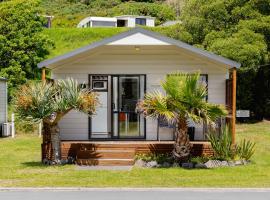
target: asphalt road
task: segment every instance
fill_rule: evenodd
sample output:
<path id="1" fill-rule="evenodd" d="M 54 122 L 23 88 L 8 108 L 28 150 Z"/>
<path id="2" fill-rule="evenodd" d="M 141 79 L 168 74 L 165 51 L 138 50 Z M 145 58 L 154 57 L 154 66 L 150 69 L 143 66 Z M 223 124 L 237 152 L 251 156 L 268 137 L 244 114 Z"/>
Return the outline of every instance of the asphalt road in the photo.
<path id="1" fill-rule="evenodd" d="M 270 200 L 270 189 L 202 189 L 134 189 L 79 189 L 81 190 L 76 189 L 72 190 L 68 189 L 64 190 L 58 189 L 59 190 L 45 189 L 47 190 L 42 189 L 10 190 L 2 189 L 0 192 L 0 200 L 90 200 L 88 199 L 95 200 Z"/>

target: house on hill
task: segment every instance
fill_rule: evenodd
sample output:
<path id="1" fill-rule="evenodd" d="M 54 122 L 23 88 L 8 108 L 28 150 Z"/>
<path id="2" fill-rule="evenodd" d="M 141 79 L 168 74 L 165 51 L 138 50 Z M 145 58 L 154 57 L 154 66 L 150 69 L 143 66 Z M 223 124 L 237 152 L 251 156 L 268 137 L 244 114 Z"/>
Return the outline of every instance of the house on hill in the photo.
<path id="1" fill-rule="evenodd" d="M 122 15 L 124 16 L 108 17 L 87 17 L 80 21 L 78 25 L 77 26 L 78 28 L 95 27 L 135 27 L 139 25 L 141 26 L 145 26 L 154 27 L 155 25 L 155 19 L 156 18 L 147 16 L 127 15 Z"/>

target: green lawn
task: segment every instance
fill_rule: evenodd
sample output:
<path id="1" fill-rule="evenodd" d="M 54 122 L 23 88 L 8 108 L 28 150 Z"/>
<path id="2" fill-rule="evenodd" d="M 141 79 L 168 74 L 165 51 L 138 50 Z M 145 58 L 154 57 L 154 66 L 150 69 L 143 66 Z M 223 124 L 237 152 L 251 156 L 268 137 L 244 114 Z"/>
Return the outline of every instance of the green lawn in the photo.
<path id="1" fill-rule="evenodd" d="M 36 187 L 41 186 L 61 186 L 100 187 L 270 187 L 270 122 L 263 122 L 255 124 L 245 124 L 237 126 L 237 139 L 246 138 L 257 142 L 256 151 L 252 164 L 248 166 L 243 166 L 231 168 L 225 168 L 206 170 L 187 170 L 178 168 L 164 169 L 134 169 L 130 171 L 76 171 L 74 165 L 58 166 L 44 166 L 39 163 L 40 159 L 40 145 L 41 141 L 37 136 L 29 135 L 23 135 L 19 136 L 15 139 L 0 139 L 0 187 L 23 186 L 29 187 L 32 186 Z"/>
<path id="2" fill-rule="evenodd" d="M 71 51 L 84 46 L 88 45 L 92 43 L 112 36 L 117 34 L 128 30 L 128 28 L 53 28 L 49 29 L 44 29 L 43 33 L 47 35 L 54 43 L 54 48 L 50 49 L 50 53 L 49 58 L 57 56 Z"/>

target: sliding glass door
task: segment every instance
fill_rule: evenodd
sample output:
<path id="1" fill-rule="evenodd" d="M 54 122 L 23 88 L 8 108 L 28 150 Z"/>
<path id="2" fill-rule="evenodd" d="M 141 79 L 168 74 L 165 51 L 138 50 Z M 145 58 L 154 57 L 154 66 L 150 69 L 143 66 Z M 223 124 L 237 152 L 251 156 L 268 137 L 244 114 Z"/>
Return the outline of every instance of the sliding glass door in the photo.
<path id="1" fill-rule="evenodd" d="M 136 112 L 136 105 L 139 99 L 143 98 L 145 91 L 145 75 L 113 75 L 112 78 L 112 130 L 114 138 L 145 138 L 145 118 Z"/>

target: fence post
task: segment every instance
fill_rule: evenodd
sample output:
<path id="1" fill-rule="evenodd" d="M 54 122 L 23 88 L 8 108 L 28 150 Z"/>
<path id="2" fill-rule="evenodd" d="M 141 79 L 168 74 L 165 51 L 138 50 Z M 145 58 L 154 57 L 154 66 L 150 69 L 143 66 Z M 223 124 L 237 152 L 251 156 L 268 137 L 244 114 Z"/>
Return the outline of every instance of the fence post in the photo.
<path id="1" fill-rule="evenodd" d="M 15 138 L 15 125 L 14 121 L 15 121 L 14 113 L 12 113 L 11 118 L 11 134 L 12 138 Z"/>

